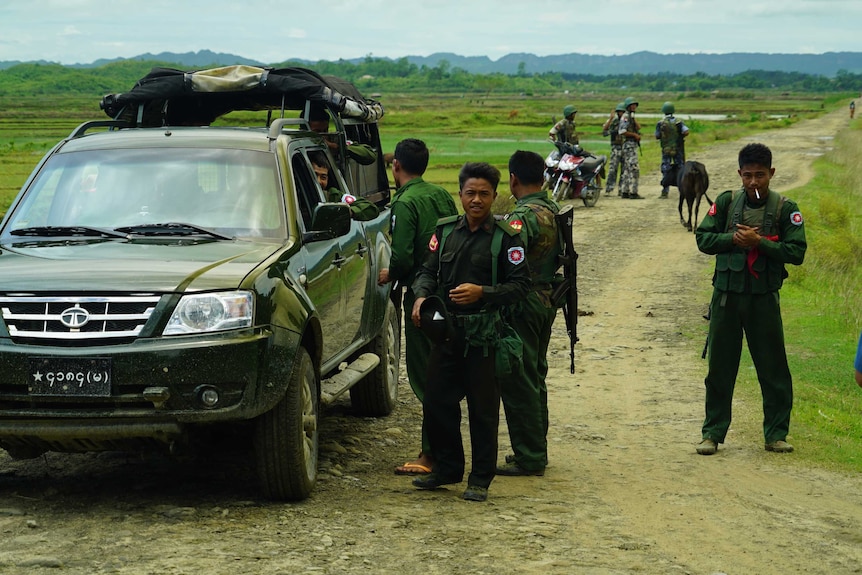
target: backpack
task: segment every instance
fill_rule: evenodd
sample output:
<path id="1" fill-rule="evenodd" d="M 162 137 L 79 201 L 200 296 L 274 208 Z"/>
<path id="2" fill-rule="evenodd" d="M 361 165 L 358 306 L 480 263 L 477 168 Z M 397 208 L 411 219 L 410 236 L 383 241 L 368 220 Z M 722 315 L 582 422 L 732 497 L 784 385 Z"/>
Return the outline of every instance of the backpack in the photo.
<path id="1" fill-rule="evenodd" d="M 660 141 L 662 150 L 662 154 L 670 156 L 675 156 L 679 148 L 680 130 L 679 121 L 675 119 L 665 118 L 660 123 Z"/>

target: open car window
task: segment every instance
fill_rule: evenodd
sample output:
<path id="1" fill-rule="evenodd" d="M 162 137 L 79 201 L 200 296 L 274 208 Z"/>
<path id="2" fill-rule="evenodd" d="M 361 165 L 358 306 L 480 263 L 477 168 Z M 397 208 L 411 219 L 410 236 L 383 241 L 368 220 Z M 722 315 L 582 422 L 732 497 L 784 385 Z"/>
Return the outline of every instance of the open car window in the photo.
<path id="1" fill-rule="evenodd" d="M 315 206 L 324 201 L 321 189 L 311 166 L 304 155 L 301 152 L 297 151 L 292 154 L 291 162 L 296 188 L 296 194 L 303 226 L 306 231 L 311 230 L 312 217 Z"/>

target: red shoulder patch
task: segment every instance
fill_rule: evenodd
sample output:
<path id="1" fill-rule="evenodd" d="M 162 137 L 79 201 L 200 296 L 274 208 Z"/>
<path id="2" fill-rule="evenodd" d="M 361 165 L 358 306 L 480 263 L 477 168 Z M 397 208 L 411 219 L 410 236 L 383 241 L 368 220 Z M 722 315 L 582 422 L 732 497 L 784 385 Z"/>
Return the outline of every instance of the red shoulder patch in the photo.
<path id="1" fill-rule="evenodd" d="M 436 232 L 435 234 L 433 234 L 429 242 L 428 249 L 432 252 L 438 251 L 437 250 L 439 246 L 439 243 L 436 236 Z"/>
<path id="2" fill-rule="evenodd" d="M 707 214 L 709 216 L 714 216 L 716 213 L 716 205 L 714 202 L 710 207 L 710 208 Z"/>
<path id="3" fill-rule="evenodd" d="M 521 231 L 523 227 L 523 223 L 522 221 L 518 219 L 519 220 L 514 220 L 509 222 L 510 227 L 515 230 L 519 232 Z"/>

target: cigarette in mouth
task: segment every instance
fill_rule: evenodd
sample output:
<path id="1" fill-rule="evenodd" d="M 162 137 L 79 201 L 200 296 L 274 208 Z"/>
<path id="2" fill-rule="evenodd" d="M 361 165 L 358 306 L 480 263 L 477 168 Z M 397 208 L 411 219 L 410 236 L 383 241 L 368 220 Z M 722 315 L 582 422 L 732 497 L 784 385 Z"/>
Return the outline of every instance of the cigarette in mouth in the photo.
<path id="1" fill-rule="evenodd" d="M 759 189 L 755 188 L 756 199 L 757 197 L 758 201 L 760 198 Z"/>

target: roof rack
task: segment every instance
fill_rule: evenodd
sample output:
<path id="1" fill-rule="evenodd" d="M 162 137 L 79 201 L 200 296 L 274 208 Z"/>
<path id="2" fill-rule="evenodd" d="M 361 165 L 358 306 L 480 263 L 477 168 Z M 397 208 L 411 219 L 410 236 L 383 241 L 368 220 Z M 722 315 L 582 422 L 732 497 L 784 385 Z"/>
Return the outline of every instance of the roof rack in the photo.
<path id="1" fill-rule="evenodd" d="M 308 122 L 305 118 L 278 118 L 273 121 L 269 127 L 268 136 L 269 140 L 275 140 L 282 131 L 285 126 L 296 126 L 306 131 L 311 131 Z"/>
<path id="2" fill-rule="evenodd" d="M 129 128 L 133 126 L 126 121 L 116 120 L 97 120 L 93 121 L 89 121 L 81 124 L 73 130 L 68 139 L 73 139 L 83 136 L 88 130 L 96 128 L 104 128 L 106 127 L 112 130 L 117 129 Z"/>

